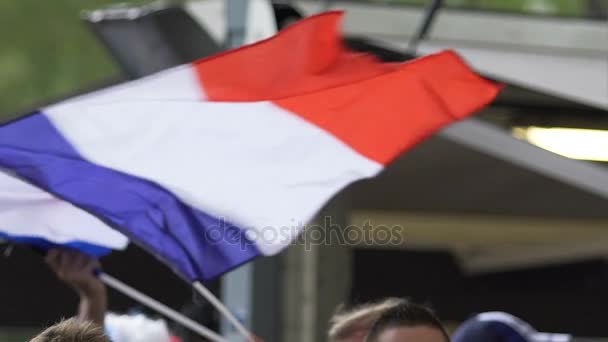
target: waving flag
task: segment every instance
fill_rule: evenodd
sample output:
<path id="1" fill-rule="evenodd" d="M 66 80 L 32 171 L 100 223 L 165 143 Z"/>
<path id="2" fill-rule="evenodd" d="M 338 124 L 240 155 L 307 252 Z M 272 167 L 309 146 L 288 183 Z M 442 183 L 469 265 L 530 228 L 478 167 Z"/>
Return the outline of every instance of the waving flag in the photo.
<path id="1" fill-rule="evenodd" d="M 291 241 L 333 195 L 353 181 L 374 176 L 399 155 L 447 124 L 466 117 L 489 103 L 498 94 L 498 86 L 475 75 L 455 53 L 446 52 L 402 64 L 385 64 L 368 55 L 349 51 L 342 44 L 338 29 L 341 13 L 331 12 L 304 20 L 269 40 L 48 107 L 0 128 L 0 167 L 9 169 L 38 187 L 93 214 L 157 256 L 189 280 L 203 280 L 215 277 L 257 256 L 277 253 Z"/>
<path id="2" fill-rule="evenodd" d="M 6 173 L 0 171 L 0 239 L 4 239 L 36 246 L 45 249 L 60 246 L 75 248 L 94 256 L 102 256 L 114 249 L 125 249 L 129 240 L 123 235 L 107 226 L 96 217 L 25 182 Z"/>

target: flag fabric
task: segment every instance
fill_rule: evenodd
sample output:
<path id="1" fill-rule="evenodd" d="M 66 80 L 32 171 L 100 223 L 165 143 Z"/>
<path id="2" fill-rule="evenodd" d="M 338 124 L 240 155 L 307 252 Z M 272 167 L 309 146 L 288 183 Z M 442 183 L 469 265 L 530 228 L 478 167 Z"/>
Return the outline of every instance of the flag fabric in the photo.
<path id="1" fill-rule="evenodd" d="M 31 245 L 44 249 L 61 246 L 78 249 L 88 254 L 99 257 L 107 254 L 116 249 L 118 250 L 126 248 L 129 240 L 117 231 L 109 227 L 96 217 L 80 209 L 5 172 L 0 172 L 0 239 Z"/>
<path id="2" fill-rule="evenodd" d="M 44 108 L 28 116 L 0 127 L 0 165 L 40 188 L 98 217 L 161 259 L 189 281 L 210 279 L 258 256 L 275 254 L 288 245 L 329 199 L 348 184 L 360 179 L 372 177 L 403 152 L 446 125 L 466 117 L 490 103 L 500 90 L 498 86 L 477 76 L 455 53 L 449 51 L 401 64 L 382 63 L 370 55 L 352 52 L 343 46 L 339 32 L 340 12 L 330 12 L 303 20 L 268 40 Z"/>
<path id="3" fill-rule="evenodd" d="M 572 340 L 572 336 L 567 334 L 563 334 L 543 333 L 536 330 L 527 323 L 514 316 L 504 312 L 486 312 L 477 315 L 471 318 L 461 325 L 454 334 L 452 340 L 455 342 L 568 342 Z"/>

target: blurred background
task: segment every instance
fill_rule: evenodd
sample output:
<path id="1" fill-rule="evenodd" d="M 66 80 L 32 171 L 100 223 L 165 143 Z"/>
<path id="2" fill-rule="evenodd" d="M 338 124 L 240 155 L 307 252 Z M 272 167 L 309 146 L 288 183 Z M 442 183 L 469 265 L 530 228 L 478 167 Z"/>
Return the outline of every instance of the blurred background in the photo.
<path id="1" fill-rule="evenodd" d="M 62 0 L 52 1 L 23 0 L 19 1 L 1 1 L 0 6 L 0 39 L 3 43 L 0 55 L 0 117 L 5 118 L 33 107 L 35 104 L 48 101 L 109 79 L 119 77 L 121 71 L 99 41 L 80 20 L 80 11 L 100 8 L 108 5 L 124 3 L 126 1 L 110 0 Z M 589 18 L 596 19 L 605 19 L 608 5 L 608 1 L 602 0 L 446 0 L 444 7 L 455 9 L 547 17 L 557 17 L 566 20 Z M 428 4 L 427 0 L 401 0 L 377 1 L 356 1 L 362 3 L 367 2 L 374 5 L 421 6 Z M 128 2 L 134 4 L 141 4 L 151 2 L 144 0 Z"/>
<path id="2" fill-rule="evenodd" d="M 608 0 L 282 1 L 171 1 L 167 2 L 96 0 L 0 1 L 0 121 L 11 120 L 40 106 L 78 94 L 137 77 L 265 37 L 304 16 L 328 9 L 346 9 L 345 41 L 351 48 L 371 53 L 386 61 L 403 61 L 446 48 L 455 49 L 479 72 L 506 85 L 498 101 L 471 120 L 447 129 L 404 156 L 374 180 L 357 183 L 336 197 L 321 214 L 344 228 L 381 238 L 387 232 L 398 238 L 398 245 L 355 239 L 350 243 L 292 247 L 282 255 L 253 262 L 211 285 L 240 317 L 268 341 L 323 341 L 329 316 L 339 303 L 356 303 L 388 296 L 404 296 L 430 303 L 444 320 L 455 326 L 477 312 L 499 309 L 520 316 L 540 330 L 574 334 L 600 341 L 608 335 L 604 312 L 608 303 L 608 16 Z M 17 248 L 0 261 L 0 341 L 21 341 L 33 331 L 75 311 L 77 296 L 54 279 L 36 254 Z M 141 250 L 132 246 L 124 253 L 115 253 L 103 261 L 109 273 L 174 307 L 189 310 L 193 299 L 187 285 Z M 135 303 L 113 292 L 109 303 L 113 310 L 126 311 Z M 214 315 L 202 312 L 200 320 L 214 327 L 219 323 Z"/>

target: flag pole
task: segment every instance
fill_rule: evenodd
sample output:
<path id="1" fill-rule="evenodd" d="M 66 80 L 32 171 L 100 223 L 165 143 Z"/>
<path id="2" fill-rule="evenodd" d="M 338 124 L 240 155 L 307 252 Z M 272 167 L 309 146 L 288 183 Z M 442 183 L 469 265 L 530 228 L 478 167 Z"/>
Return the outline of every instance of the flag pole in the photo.
<path id="1" fill-rule="evenodd" d="M 234 315 L 219 299 L 200 282 L 197 281 L 193 283 L 194 289 L 213 305 L 217 309 L 237 330 L 245 339 L 247 341 L 255 341 L 254 336 Z"/>
<path id="2" fill-rule="evenodd" d="M 204 337 L 214 342 L 226 342 L 228 341 L 216 333 L 182 314 L 152 298 L 144 294 L 115 278 L 103 272 L 98 272 L 98 278 L 109 287 L 155 310 L 159 313 L 176 322 Z"/>

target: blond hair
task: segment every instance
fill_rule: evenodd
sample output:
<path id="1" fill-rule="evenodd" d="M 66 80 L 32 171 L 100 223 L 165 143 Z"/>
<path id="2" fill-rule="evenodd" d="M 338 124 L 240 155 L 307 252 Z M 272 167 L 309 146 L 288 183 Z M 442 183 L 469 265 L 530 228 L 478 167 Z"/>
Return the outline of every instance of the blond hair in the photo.
<path id="1" fill-rule="evenodd" d="M 360 305 L 349 310 L 344 310 L 340 307 L 330 320 L 330 328 L 328 333 L 329 341 L 335 341 L 349 337 L 357 332 L 366 331 L 368 332 L 381 315 L 388 310 L 402 304 L 405 300 L 397 298 L 388 298 L 379 302 Z"/>
<path id="2" fill-rule="evenodd" d="M 31 340 L 29 342 L 111 342 L 105 335 L 103 329 L 99 326 L 92 322 L 79 320 L 75 318 L 70 318 L 72 319 L 64 320 L 48 328 Z"/>

